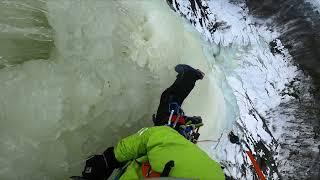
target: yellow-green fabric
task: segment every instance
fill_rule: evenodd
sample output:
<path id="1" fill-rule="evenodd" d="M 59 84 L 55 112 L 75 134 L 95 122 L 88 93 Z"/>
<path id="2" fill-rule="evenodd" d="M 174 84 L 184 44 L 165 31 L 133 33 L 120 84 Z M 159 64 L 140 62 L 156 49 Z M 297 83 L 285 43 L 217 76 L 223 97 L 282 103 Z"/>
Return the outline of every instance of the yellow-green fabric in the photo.
<path id="1" fill-rule="evenodd" d="M 172 177 L 182 178 L 218 180 L 226 179 L 220 165 L 212 159 L 196 145 L 187 140 L 172 128 L 165 126 L 155 126 L 157 127 L 143 128 L 137 133 L 122 140 L 117 144 L 114 151 L 116 159 L 121 162 L 132 161 L 125 173 L 121 176 L 120 180 L 131 179 L 141 179 L 141 165 L 137 162 L 142 161 L 149 160 L 152 169 L 157 172 L 162 172 L 166 163 L 173 159 L 175 165 L 170 172 L 169 176 Z"/>

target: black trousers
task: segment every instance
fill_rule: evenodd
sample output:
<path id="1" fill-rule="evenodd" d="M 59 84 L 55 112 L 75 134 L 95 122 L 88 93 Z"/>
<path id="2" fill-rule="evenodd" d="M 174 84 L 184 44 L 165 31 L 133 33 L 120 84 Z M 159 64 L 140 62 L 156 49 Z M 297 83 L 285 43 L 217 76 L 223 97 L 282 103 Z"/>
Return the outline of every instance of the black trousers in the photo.
<path id="1" fill-rule="evenodd" d="M 169 104 L 174 102 L 178 104 L 181 107 L 182 104 L 185 99 L 190 93 L 194 87 L 195 83 L 198 79 L 194 73 L 190 72 L 185 72 L 185 73 L 177 75 L 177 78 L 173 84 L 162 93 L 161 97 L 156 116 L 153 120 L 155 126 L 159 126 L 164 125 L 168 123 L 168 119 L 170 115 L 169 108 Z"/>

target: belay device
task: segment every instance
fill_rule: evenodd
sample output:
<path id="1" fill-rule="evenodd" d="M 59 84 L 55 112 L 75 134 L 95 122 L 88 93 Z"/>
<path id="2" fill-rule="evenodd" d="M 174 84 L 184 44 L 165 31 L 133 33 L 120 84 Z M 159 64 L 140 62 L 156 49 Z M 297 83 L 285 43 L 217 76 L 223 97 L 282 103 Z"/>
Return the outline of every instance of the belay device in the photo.
<path id="1" fill-rule="evenodd" d="M 196 143 L 200 135 L 199 130 L 200 127 L 203 126 L 202 120 L 200 116 L 196 116 L 190 117 L 185 116 L 184 112 L 181 108 L 178 103 L 174 102 L 169 104 L 169 112 L 170 114 L 167 125 L 175 129 L 182 135 L 187 139 L 194 143 Z"/>

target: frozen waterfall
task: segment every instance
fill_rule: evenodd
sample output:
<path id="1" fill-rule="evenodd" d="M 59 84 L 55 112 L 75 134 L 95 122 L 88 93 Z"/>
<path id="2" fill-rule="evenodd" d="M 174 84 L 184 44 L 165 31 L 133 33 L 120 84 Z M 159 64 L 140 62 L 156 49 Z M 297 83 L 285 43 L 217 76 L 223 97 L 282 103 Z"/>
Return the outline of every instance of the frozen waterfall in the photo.
<path id="1" fill-rule="evenodd" d="M 80 174 L 85 158 L 94 153 L 99 153 L 125 136 L 147 125 L 152 125 L 151 116 L 156 110 L 161 92 L 175 80 L 174 66 L 179 63 L 185 63 L 201 69 L 206 73 L 206 79 L 197 83 L 196 87 L 185 103 L 184 108 L 186 114 L 202 116 L 206 125 L 201 131 L 201 139 L 216 140 L 225 129 L 230 127 L 238 113 L 236 100 L 226 80 L 223 62 L 216 61 L 210 54 L 215 50 L 204 41 L 191 25 L 171 10 L 164 0 L 154 1 L 146 0 L 140 1 L 122 0 L 118 1 L 84 0 L 57 0 L 53 1 L 35 0 L 1 0 L 0 5 L 0 139 L 0 179 L 65 179 L 70 176 Z"/>

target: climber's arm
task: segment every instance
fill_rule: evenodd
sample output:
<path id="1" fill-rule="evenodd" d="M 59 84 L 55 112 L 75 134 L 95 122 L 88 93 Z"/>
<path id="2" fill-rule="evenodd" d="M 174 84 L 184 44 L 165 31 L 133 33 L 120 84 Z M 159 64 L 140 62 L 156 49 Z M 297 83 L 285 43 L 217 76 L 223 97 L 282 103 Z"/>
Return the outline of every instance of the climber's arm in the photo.
<path id="1" fill-rule="evenodd" d="M 143 156 L 147 154 L 147 144 L 149 139 L 150 133 L 150 129 L 148 128 L 144 128 L 135 134 L 123 139 L 118 143 L 114 149 L 114 153 L 116 158 L 119 162 L 123 162 L 132 160 Z"/>

